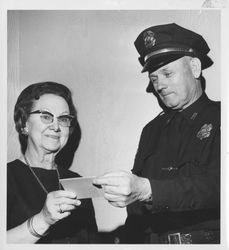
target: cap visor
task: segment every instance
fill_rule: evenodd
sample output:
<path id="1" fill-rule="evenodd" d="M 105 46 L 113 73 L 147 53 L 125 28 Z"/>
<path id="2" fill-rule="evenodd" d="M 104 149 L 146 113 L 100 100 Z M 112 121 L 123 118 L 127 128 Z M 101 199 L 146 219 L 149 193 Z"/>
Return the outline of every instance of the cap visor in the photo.
<path id="1" fill-rule="evenodd" d="M 157 57 L 149 58 L 149 59 L 145 64 L 141 72 L 143 72 L 142 73 L 147 71 L 149 72 L 153 72 L 160 68 L 161 67 L 182 57 L 185 55 L 183 54 L 167 54 L 165 55 L 158 55 Z"/>

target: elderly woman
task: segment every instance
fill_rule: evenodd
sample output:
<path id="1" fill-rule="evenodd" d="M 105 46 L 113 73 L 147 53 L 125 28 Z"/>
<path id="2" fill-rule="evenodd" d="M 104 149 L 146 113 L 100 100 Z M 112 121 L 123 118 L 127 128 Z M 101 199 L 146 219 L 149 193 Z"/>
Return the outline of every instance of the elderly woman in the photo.
<path id="1" fill-rule="evenodd" d="M 78 174 L 66 169 L 65 166 L 57 165 L 55 158 L 59 152 L 63 149 L 74 130 L 76 122 L 76 111 L 73 104 L 70 90 L 64 85 L 53 82 L 43 82 L 30 85 L 22 91 L 16 103 L 14 113 L 14 119 L 16 127 L 22 146 L 22 155 L 17 159 L 8 163 L 7 174 L 7 237 L 8 243 L 93 243 L 96 237 L 97 228 L 93 206 L 90 199 L 79 201 L 74 193 L 63 190 L 58 179 L 65 178 L 79 177 Z"/>

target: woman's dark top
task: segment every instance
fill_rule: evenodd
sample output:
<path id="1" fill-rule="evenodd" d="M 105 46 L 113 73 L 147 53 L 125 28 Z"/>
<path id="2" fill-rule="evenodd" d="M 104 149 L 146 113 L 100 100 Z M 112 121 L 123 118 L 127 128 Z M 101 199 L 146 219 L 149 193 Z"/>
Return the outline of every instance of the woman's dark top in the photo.
<path id="1" fill-rule="evenodd" d="M 15 161 L 8 163 L 7 174 L 7 230 L 11 229 L 21 224 L 34 215 L 40 212 L 46 200 L 46 194 L 32 173 L 28 166 L 19 160 L 15 160 Z M 37 243 L 96 243 L 96 239 L 97 227 L 93 205 L 91 199 L 81 199 L 81 205 L 71 212 L 71 215 L 55 224 L 50 227 L 48 235 L 37 241 Z M 33 168 L 33 169 L 45 187 L 49 192 L 54 191 L 59 189 L 58 175 L 56 170 L 48 170 L 40 168 Z M 67 178 L 80 177 L 77 173 L 67 170 L 62 167 L 58 167 L 60 178 Z"/>

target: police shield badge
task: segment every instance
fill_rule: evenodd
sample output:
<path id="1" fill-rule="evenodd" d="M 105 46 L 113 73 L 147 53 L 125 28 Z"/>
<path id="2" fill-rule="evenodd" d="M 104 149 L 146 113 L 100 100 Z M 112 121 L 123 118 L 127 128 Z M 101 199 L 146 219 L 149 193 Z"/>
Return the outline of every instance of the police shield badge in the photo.
<path id="1" fill-rule="evenodd" d="M 143 36 L 144 42 L 146 49 L 148 49 L 154 46 L 156 42 L 155 36 L 154 32 L 153 32 L 149 30 L 145 32 L 144 32 Z"/>
<path id="2" fill-rule="evenodd" d="M 199 138 L 201 140 L 210 136 L 210 131 L 211 131 L 213 127 L 212 124 L 206 124 L 204 125 L 203 125 L 197 134 L 197 138 Z"/>

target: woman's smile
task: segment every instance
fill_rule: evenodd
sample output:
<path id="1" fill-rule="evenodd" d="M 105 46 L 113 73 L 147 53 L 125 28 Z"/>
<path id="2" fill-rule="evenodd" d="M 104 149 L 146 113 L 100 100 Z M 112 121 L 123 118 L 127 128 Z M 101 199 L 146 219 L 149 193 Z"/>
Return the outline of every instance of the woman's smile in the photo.
<path id="1" fill-rule="evenodd" d="M 56 135 L 44 135 L 47 137 L 55 140 L 59 140 L 60 138 L 60 136 Z"/>

